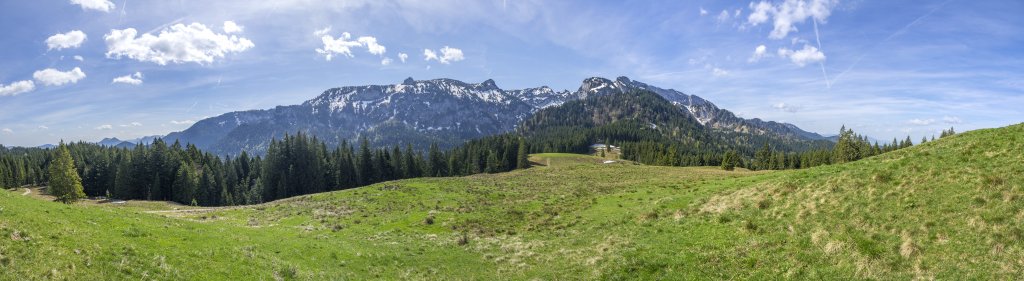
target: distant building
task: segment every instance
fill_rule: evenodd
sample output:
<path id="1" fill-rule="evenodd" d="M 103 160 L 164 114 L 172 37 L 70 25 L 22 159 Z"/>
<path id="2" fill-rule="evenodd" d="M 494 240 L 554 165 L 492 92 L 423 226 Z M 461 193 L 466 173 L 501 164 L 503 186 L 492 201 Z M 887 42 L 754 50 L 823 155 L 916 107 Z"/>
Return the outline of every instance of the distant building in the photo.
<path id="1" fill-rule="evenodd" d="M 593 150 L 598 151 L 606 150 L 604 149 L 610 148 L 610 151 L 616 152 L 620 150 L 620 148 L 613 145 L 599 144 L 594 144 L 589 147 Z"/>

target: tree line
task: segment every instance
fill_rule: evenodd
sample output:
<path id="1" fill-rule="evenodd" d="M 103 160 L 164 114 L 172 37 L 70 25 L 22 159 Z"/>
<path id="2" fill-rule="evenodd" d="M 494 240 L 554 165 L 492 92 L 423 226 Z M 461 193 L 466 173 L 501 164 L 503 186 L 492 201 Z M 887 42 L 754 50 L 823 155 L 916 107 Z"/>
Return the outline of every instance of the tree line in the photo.
<path id="1" fill-rule="evenodd" d="M 330 150 L 322 140 L 300 133 L 271 142 L 265 157 L 241 154 L 236 157 L 221 157 L 202 151 L 190 144 L 183 145 L 176 141 L 170 145 L 158 138 L 151 144 L 125 148 L 107 147 L 83 142 L 63 144 L 57 149 L 23 148 L 0 148 L 0 187 L 54 184 L 48 169 L 55 165 L 65 166 L 81 179 L 82 188 L 86 196 L 104 196 L 121 199 L 164 200 L 193 205 L 214 206 L 253 204 L 299 195 L 351 188 L 391 180 L 419 177 L 458 176 L 479 173 L 496 173 L 529 167 L 527 153 L 529 149 L 524 139 L 514 135 L 502 135 L 473 140 L 453 149 L 441 150 L 434 144 L 424 154 L 410 147 L 371 148 L 365 138 L 360 139 L 358 147 L 345 142 Z M 66 149 L 73 162 L 59 162 L 60 149 Z"/>

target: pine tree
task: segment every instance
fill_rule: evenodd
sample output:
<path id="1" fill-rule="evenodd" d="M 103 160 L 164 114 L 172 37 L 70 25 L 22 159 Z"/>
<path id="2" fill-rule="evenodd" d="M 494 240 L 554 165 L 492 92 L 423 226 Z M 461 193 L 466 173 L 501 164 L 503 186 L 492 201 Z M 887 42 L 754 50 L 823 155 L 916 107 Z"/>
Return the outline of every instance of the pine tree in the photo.
<path id="1" fill-rule="evenodd" d="M 738 156 L 736 150 L 731 150 L 726 152 L 723 157 L 721 166 L 723 170 L 730 171 L 734 170 L 738 163 Z"/>
<path id="2" fill-rule="evenodd" d="M 517 155 L 517 164 L 516 169 L 525 169 L 529 167 L 528 153 L 527 148 L 526 142 L 523 138 L 519 138 L 518 148 Z"/>
<path id="3" fill-rule="evenodd" d="M 852 129 L 846 129 L 844 125 L 840 131 L 839 138 L 833 150 L 833 159 L 832 163 L 842 163 L 854 161 L 860 158 L 858 151 L 858 145 L 853 133 Z"/>
<path id="4" fill-rule="evenodd" d="M 496 154 L 498 154 L 497 153 L 493 151 L 489 151 L 487 154 L 487 160 L 485 170 L 486 173 L 496 173 L 500 171 L 500 163 Z"/>
<path id="5" fill-rule="evenodd" d="M 765 170 L 772 169 L 772 150 L 769 144 L 765 142 L 762 148 L 758 150 L 755 154 L 754 163 L 754 168 L 760 170 Z"/>
<path id="6" fill-rule="evenodd" d="M 368 140 L 363 136 L 360 141 L 360 148 L 358 158 L 357 168 L 358 182 L 360 186 L 373 183 L 375 178 L 373 167 L 372 154 L 369 147 Z"/>
<path id="7" fill-rule="evenodd" d="M 52 152 L 54 159 L 49 168 L 49 185 L 48 189 L 49 193 L 57 198 L 57 200 L 66 203 L 71 203 L 85 197 L 80 178 L 76 171 L 74 162 L 66 145 L 62 141 L 58 148 Z"/>

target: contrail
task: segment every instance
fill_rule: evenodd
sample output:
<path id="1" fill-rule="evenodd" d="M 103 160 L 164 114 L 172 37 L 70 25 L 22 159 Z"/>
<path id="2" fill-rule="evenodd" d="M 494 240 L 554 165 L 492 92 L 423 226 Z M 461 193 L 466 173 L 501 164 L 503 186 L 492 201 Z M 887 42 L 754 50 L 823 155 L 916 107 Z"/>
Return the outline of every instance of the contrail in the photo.
<path id="1" fill-rule="evenodd" d="M 123 23 L 123 19 L 126 14 L 126 10 L 127 0 L 124 0 L 122 4 L 122 7 L 121 12 L 119 16 L 119 20 L 118 23 L 119 25 Z"/>
<path id="2" fill-rule="evenodd" d="M 820 39 L 820 35 L 818 30 L 817 21 L 814 17 L 812 20 L 816 37 L 817 44 L 818 46 L 819 52 L 824 52 L 822 46 Z M 819 62 L 819 64 L 823 73 L 824 78 L 828 89 L 832 88 L 831 87 L 831 82 L 827 73 L 825 66 L 824 67 L 825 61 L 823 60 Z"/>
<path id="3" fill-rule="evenodd" d="M 915 25 L 932 14 L 945 6 L 954 0 L 947 0 L 935 8 L 934 8 L 925 14 L 917 18 L 900 29 L 886 37 L 886 38 L 874 44 L 867 49 L 872 52 L 877 46 L 903 34 L 907 32 L 909 28 Z M 854 63 L 835 77 L 832 83 L 839 80 L 843 75 L 851 70 L 857 66 L 869 52 L 864 52 L 856 59 Z"/>
<path id="4" fill-rule="evenodd" d="M 184 17 L 182 17 L 170 22 L 159 26 L 149 31 L 145 32 L 146 33 L 152 33 L 159 30 L 163 29 L 169 26 L 180 22 L 184 20 Z"/>

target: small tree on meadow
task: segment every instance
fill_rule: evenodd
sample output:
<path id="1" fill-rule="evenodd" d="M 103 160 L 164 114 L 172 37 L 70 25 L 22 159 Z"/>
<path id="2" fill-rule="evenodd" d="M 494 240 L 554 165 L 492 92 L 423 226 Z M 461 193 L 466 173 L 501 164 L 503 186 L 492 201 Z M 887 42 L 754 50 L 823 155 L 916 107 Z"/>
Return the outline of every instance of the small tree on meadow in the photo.
<path id="1" fill-rule="evenodd" d="M 57 200 L 66 203 L 71 203 L 76 201 L 85 197 L 82 184 L 81 179 L 77 173 L 74 162 L 66 145 L 62 141 L 56 150 L 53 151 L 53 160 L 50 164 L 49 169 L 49 183 L 48 192 L 57 198 Z"/>
<path id="2" fill-rule="evenodd" d="M 722 169 L 728 171 L 733 171 L 737 165 L 739 159 L 738 158 L 736 151 L 732 150 L 730 150 L 724 154 L 722 162 Z"/>

